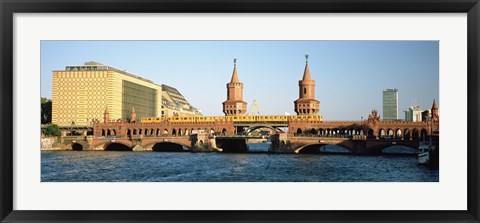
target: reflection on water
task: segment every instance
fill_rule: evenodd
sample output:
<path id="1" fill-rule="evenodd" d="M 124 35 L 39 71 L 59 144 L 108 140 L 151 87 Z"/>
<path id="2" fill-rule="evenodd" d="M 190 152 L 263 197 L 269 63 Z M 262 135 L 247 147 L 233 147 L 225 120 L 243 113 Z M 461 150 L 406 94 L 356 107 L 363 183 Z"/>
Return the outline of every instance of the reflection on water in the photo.
<path id="1" fill-rule="evenodd" d="M 417 166 L 416 156 L 362 156 L 322 154 L 273 154 L 261 153 L 239 154 L 209 153 L 161 152 L 146 152 L 82 151 L 43 151 L 41 155 L 42 159 L 41 174 L 42 182 L 302 182 L 306 181 L 315 182 L 438 182 L 439 176 L 439 171 Z M 259 147 L 268 146 L 268 144 L 250 145 Z"/>

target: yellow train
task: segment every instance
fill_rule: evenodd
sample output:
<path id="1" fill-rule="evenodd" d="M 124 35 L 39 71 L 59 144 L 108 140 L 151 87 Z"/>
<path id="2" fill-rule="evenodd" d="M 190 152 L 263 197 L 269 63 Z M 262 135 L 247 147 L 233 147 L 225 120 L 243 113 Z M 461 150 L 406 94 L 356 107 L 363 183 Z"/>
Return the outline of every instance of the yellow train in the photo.
<path id="1" fill-rule="evenodd" d="M 300 121 L 322 121 L 322 116 L 320 115 L 271 115 L 267 116 L 207 116 L 185 117 L 141 117 L 141 123 L 159 123 L 165 121 L 172 123 L 204 123 L 223 122 L 246 123 L 262 123 L 269 122 L 267 123 L 276 122 L 287 122 L 291 120 Z"/>

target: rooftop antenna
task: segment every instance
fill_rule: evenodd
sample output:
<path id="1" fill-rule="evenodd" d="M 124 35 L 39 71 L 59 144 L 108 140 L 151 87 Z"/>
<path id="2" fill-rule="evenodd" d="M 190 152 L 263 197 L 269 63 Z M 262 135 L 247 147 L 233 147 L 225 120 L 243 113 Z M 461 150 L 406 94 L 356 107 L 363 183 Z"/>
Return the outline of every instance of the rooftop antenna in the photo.
<path id="1" fill-rule="evenodd" d="M 305 54 L 306 62 L 308 65 L 308 59 L 309 55 L 307 54 Z"/>
<path id="2" fill-rule="evenodd" d="M 234 65 L 236 68 L 236 64 L 237 60 L 238 59 L 234 58 Z"/>

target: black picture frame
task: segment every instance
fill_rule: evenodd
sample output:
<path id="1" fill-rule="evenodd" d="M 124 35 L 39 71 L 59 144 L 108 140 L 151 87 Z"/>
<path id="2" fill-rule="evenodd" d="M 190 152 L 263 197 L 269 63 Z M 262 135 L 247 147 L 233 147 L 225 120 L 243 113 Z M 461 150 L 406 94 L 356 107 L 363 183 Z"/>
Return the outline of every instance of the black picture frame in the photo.
<path id="1" fill-rule="evenodd" d="M 384 221 L 407 222 L 479 222 L 479 160 L 478 144 L 479 80 L 479 19 L 480 9 L 479 0 L 368 0 L 258 0 L 254 1 L 228 0 L 147 0 L 140 1 L 130 0 L 87 0 L 83 1 L 51 0 L 0 0 L 1 20 L 0 31 L 1 35 L 0 48 L 2 50 L 0 64 L 1 70 L 0 81 L 1 85 L 0 102 L 2 109 L 0 113 L 0 218 L 1 222 L 278 222 L 363 222 Z M 307 12 L 352 13 L 414 13 L 418 12 L 437 13 L 453 13 L 458 12 L 467 13 L 468 27 L 468 145 L 468 202 L 466 211 L 322 211 L 29 211 L 13 210 L 13 128 L 13 79 L 13 13 L 82 13 L 80 12 L 99 13 L 151 13 L 155 12 L 188 13 L 220 12 L 225 13 L 302 13 Z"/>

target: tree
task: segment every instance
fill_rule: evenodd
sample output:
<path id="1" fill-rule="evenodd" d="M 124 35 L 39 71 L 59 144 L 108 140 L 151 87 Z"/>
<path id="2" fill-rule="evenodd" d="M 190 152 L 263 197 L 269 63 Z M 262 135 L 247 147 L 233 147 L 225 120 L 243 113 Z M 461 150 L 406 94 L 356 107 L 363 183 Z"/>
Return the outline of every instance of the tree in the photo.
<path id="1" fill-rule="evenodd" d="M 42 130 L 43 135 L 48 136 L 59 136 L 61 135 L 61 131 L 58 125 L 54 124 L 51 124 L 46 127 L 46 128 Z"/>
<path id="2" fill-rule="evenodd" d="M 41 98 L 41 124 L 46 124 L 51 123 L 52 105 L 52 101 L 49 99 L 42 97 Z"/>

